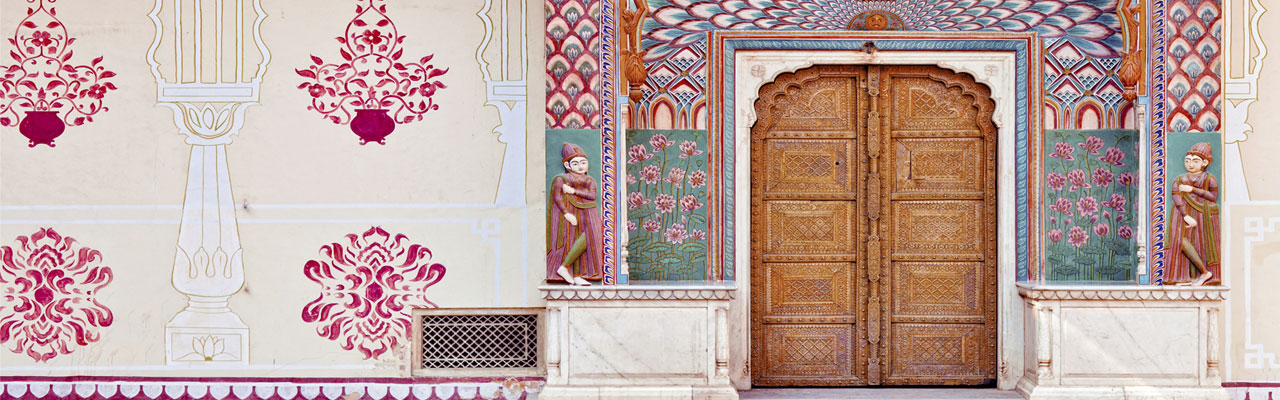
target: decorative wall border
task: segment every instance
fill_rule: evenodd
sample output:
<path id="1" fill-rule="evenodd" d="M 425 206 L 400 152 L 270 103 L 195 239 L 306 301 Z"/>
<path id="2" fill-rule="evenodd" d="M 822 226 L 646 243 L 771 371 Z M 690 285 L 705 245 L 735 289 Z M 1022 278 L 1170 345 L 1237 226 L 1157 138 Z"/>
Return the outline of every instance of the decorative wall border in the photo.
<path id="1" fill-rule="evenodd" d="M 349 398 L 401 400 L 456 399 L 524 399 L 539 392 L 545 380 L 540 377 L 478 378 L 186 378 L 76 376 L 56 377 L 5 376 L 1 395 L 14 400 L 77 398 L 143 399 L 148 400 L 193 399 L 219 400 L 226 399 L 337 400 Z"/>
<path id="2" fill-rule="evenodd" d="M 710 33 L 708 56 L 711 64 L 708 86 L 711 109 L 709 139 L 711 185 L 708 194 L 711 215 L 708 272 L 708 279 L 734 280 L 734 242 L 735 218 L 731 212 L 735 207 L 734 134 L 734 99 L 726 94 L 734 90 L 734 72 L 735 52 L 742 50 L 857 50 L 872 42 L 879 51 L 909 50 L 924 51 L 1007 51 L 1015 53 L 1016 65 L 1015 134 L 1016 189 L 1016 260 L 1018 281 L 1029 279 L 1029 272 L 1042 267 L 1038 255 L 1039 238 L 1038 207 L 1031 206 L 1039 199 L 1039 150 L 1041 145 L 1040 114 L 1043 94 L 1041 90 L 1041 47 L 1038 35 L 1031 33 L 948 33 L 896 32 L 855 33 L 811 32 L 750 32 L 714 31 Z"/>
<path id="3" fill-rule="evenodd" d="M 1149 235 L 1148 257 L 1149 281 L 1153 285 L 1162 282 L 1165 259 L 1164 251 L 1165 243 L 1165 177 L 1166 173 L 1165 154 L 1166 115 L 1167 109 L 1165 88 L 1167 83 L 1166 59 L 1168 50 L 1166 44 L 1166 0 L 1152 0 L 1149 12 L 1149 43 L 1151 58 L 1148 64 L 1151 68 L 1148 94 L 1150 98 L 1149 126 L 1148 161 L 1149 174 L 1147 185 L 1150 191 L 1148 231 Z"/>
<path id="4" fill-rule="evenodd" d="M 1241 238 L 1244 249 L 1243 254 L 1243 270 L 1244 292 L 1242 301 L 1244 302 L 1244 356 L 1243 369 L 1280 368 L 1280 361 L 1276 357 L 1275 352 L 1266 352 L 1262 343 L 1253 343 L 1252 330 L 1252 301 L 1251 294 L 1253 283 L 1250 278 L 1252 267 L 1252 251 L 1255 243 L 1263 242 L 1268 234 L 1280 230 L 1280 216 L 1264 217 L 1256 216 L 1243 218 L 1243 232 L 1245 236 Z"/>

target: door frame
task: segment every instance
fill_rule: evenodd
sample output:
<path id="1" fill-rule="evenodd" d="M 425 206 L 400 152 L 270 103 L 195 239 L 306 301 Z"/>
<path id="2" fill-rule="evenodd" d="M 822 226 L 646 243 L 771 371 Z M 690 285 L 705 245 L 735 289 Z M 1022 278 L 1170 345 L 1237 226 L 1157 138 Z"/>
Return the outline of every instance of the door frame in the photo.
<path id="1" fill-rule="evenodd" d="M 1035 259 L 1027 254 L 1018 254 L 1016 221 L 1034 221 L 1035 207 L 1028 207 L 1021 217 L 1017 211 L 1019 188 L 1027 195 L 1028 184 L 1017 179 L 1016 151 L 1019 145 L 1039 149 L 1039 107 L 1026 106 L 1041 104 L 1039 79 L 1027 79 L 1039 75 L 1039 42 L 1033 34 L 970 34 L 962 37 L 987 36 L 1002 39 L 1034 44 L 1034 52 L 1024 47 L 1022 52 L 997 45 L 960 51 L 944 39 L 963 36 L 942 34 L 899 34 L 891 38 L 937 48 L 878 51 L 858 50 L 864 42 L 874 42 L 882 50 L 893 40 L 882 40 L 878 33 L 816 35 L 812 32 L 782 33 L 737 33 L 737 37 L 753 38 L 756 45 L 725 52 L 722 45 L 733 33 L 714 32 L 711 39 L 713 65 L 720 67 L 710 75 L 718 93 L 712 93 L 713 101 L 726 109 L 713 107 L 712 135 L 723 132 L 725 145 L 732 147 L 732 156 L 720 162 L 733 165 L 731 173 L 723 175 L 732 182 L 724 194 L 739 201 L 726 203 L 725 213 L 734 215 L 732 224 L 746 229 L 728 230 L 723 234 L 731 240 L 723 247 L 739 291 L 730 306 L 730 378 L 739 390 L 750 389 L 751 295 L 750 169 L 751 127 L 756 119 L 754 103 L 762 86 L 782 74 L 817 65 L 857 64 L 862 65 L 934 65 L 953 71 L 972 75 L 977 82 L 987 86 L 996 105 L 993 116 L 997 131 L 997 248 L 998 254 L 997 291 L 997 388 L 1012 390 L 1024 370 L 1022 308 L 1016 289 L 1019 261 Z M 844 36 L 844 45 L 816 51 L 790 36 L 823 39 Z M 1019 129 L 1018 112 L 1026 112 L 1024 129 Z M 1028 136 L 1026 142 L 1015 140 L 1020 131 Z M 939 50 L 949 50 L 943 60 L 938 58 Z M 1024 249 L 1036 247 L 1034 235 L 1029 243 Z M 729 115 L 728 123 L 718 120 Z M 1039 232 L 1035 228 L 1023 232 Z"/>

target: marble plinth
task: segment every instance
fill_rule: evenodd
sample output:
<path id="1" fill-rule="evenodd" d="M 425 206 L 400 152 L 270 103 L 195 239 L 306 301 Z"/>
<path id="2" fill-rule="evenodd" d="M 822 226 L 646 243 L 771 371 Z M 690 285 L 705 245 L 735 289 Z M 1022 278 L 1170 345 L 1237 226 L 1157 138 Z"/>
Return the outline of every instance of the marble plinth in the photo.
<path id="1" fill-rule="evenodd" d="M 1018 284 L 1018 292 L 1023 300 L 1025 369 L 1016 389 L 1029 399 L 1227 399 L 1228 395 L 1221 383 L 1218 325 L 1227 287 L 1111 286 L 1041 286 Z"/>
<path id="2" fill-rule="evenodd" d="M 539 288 L 547 302 L 547 383 L 539 395 L 540 399 L 598 399 L 621 398 L 686 399 L 738 399 L 728 377 L 728 344 L 727 309 L 736 289 L 733 285 L 708 284 L 704 285 L 627 285 L 576 287 L 561 285 L 546 285 Z"/>

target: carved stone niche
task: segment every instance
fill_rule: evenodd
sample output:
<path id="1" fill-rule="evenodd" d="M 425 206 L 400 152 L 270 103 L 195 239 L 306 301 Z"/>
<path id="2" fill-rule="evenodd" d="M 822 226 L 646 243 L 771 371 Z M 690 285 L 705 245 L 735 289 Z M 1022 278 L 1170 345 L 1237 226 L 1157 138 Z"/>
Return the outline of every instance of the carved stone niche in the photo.
<path id="1" fill-rule="evenodd" d="M 1227 287 L 1135 286 L 1086 286 L 1030 285 L 1018 283 L 1018 292 L 1023 300 L 1025 369 L 1016 389 L 1028 399 L 1229 399 L 1228 394 L 1222 386 L 1218 329 L 1221 312 L 1227 291 Z"/>
<path id="2" fill-rule="evenodd" d="M 728 374 L 729 356 L 727 310 L 737 288 L 731 283 L 721 284 L 644 284 L 582 287 L 562 285 L 545 285 L 539 287 L 547 307 L 546 385 L 539 395 L 540 399 L 655 398 L 672 399 L 738 399 L 737 393 L 731 385 Z"/>

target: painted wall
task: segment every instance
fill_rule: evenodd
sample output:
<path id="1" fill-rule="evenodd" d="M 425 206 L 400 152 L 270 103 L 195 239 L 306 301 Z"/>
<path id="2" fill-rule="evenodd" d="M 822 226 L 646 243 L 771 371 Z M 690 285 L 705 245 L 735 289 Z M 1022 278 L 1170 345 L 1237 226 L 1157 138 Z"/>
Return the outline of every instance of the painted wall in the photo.
<path id="1" fill-rule="evenodd" d="M 518 2 L 272 1 L 216 2 L 177 11 L 173 0 L 123 2 L 2 0 L 0 28 L 18 37 L 2 44 L 4 54 L 63 43 L 74 52 L 68 63 L 105 66 L 115 90 L 103 90 L 102 110 L 81 126 L 68 126 L 54 144 L 29 147 L 15 119 L 0 128 L 0 302 L 0 360 L 6 375 L 289 376 L 408 376 L 407 324 L 410 307 L 539 307 L 545 213 L 541 115 L 541 95 L 529 102 L 525 93 L 541 93 L 542 65 L 542 8 Z M 344 117 L 339 125 L 309 107 L 328 83 L 304 74 L 317 62 L 340 64 L 347 58 L 342 38 L 398 60 L 382 65 L 399 81 L 390 90 L 434 90 L 408 106 L 431 109 L 405 124 L 401 118 L 384 144 L 361 142 Z M 212 290 L 227 284 L 229 319 L 175 322 L 190 293 Z M 157 98 L 157 80 L 169 84 L 195 81 L 199 64 L 201 81 L 230 92 L 197 89 L 192 99 Z M 3 76 L 26 69 L 7 55 L 0 63 Z M 29 10 L 44 5 L 50 15 L 37 11 L 32 27 L 21 28 Z M 186 35 L 175 44 L 174 28 L 181 23 Z M 393 100 L 350 108 L 392 107 Z M 149 15 L 157 5 L 161 36 Z M 58 42 L 61 26 L 76 42 Z M 196 56 L 196 31 L 201 31 L 202 52 Z M 363 84 L 376 87 L 377 68 Z M 262 16 L 260 36 L 253 34 L 257 16 Z M 5 86 L 5 97 L 23 88 Z M 434 66 L 415 72 L 413 63 Z M 239 66 L 245 79 L 232 77 Z"/>

